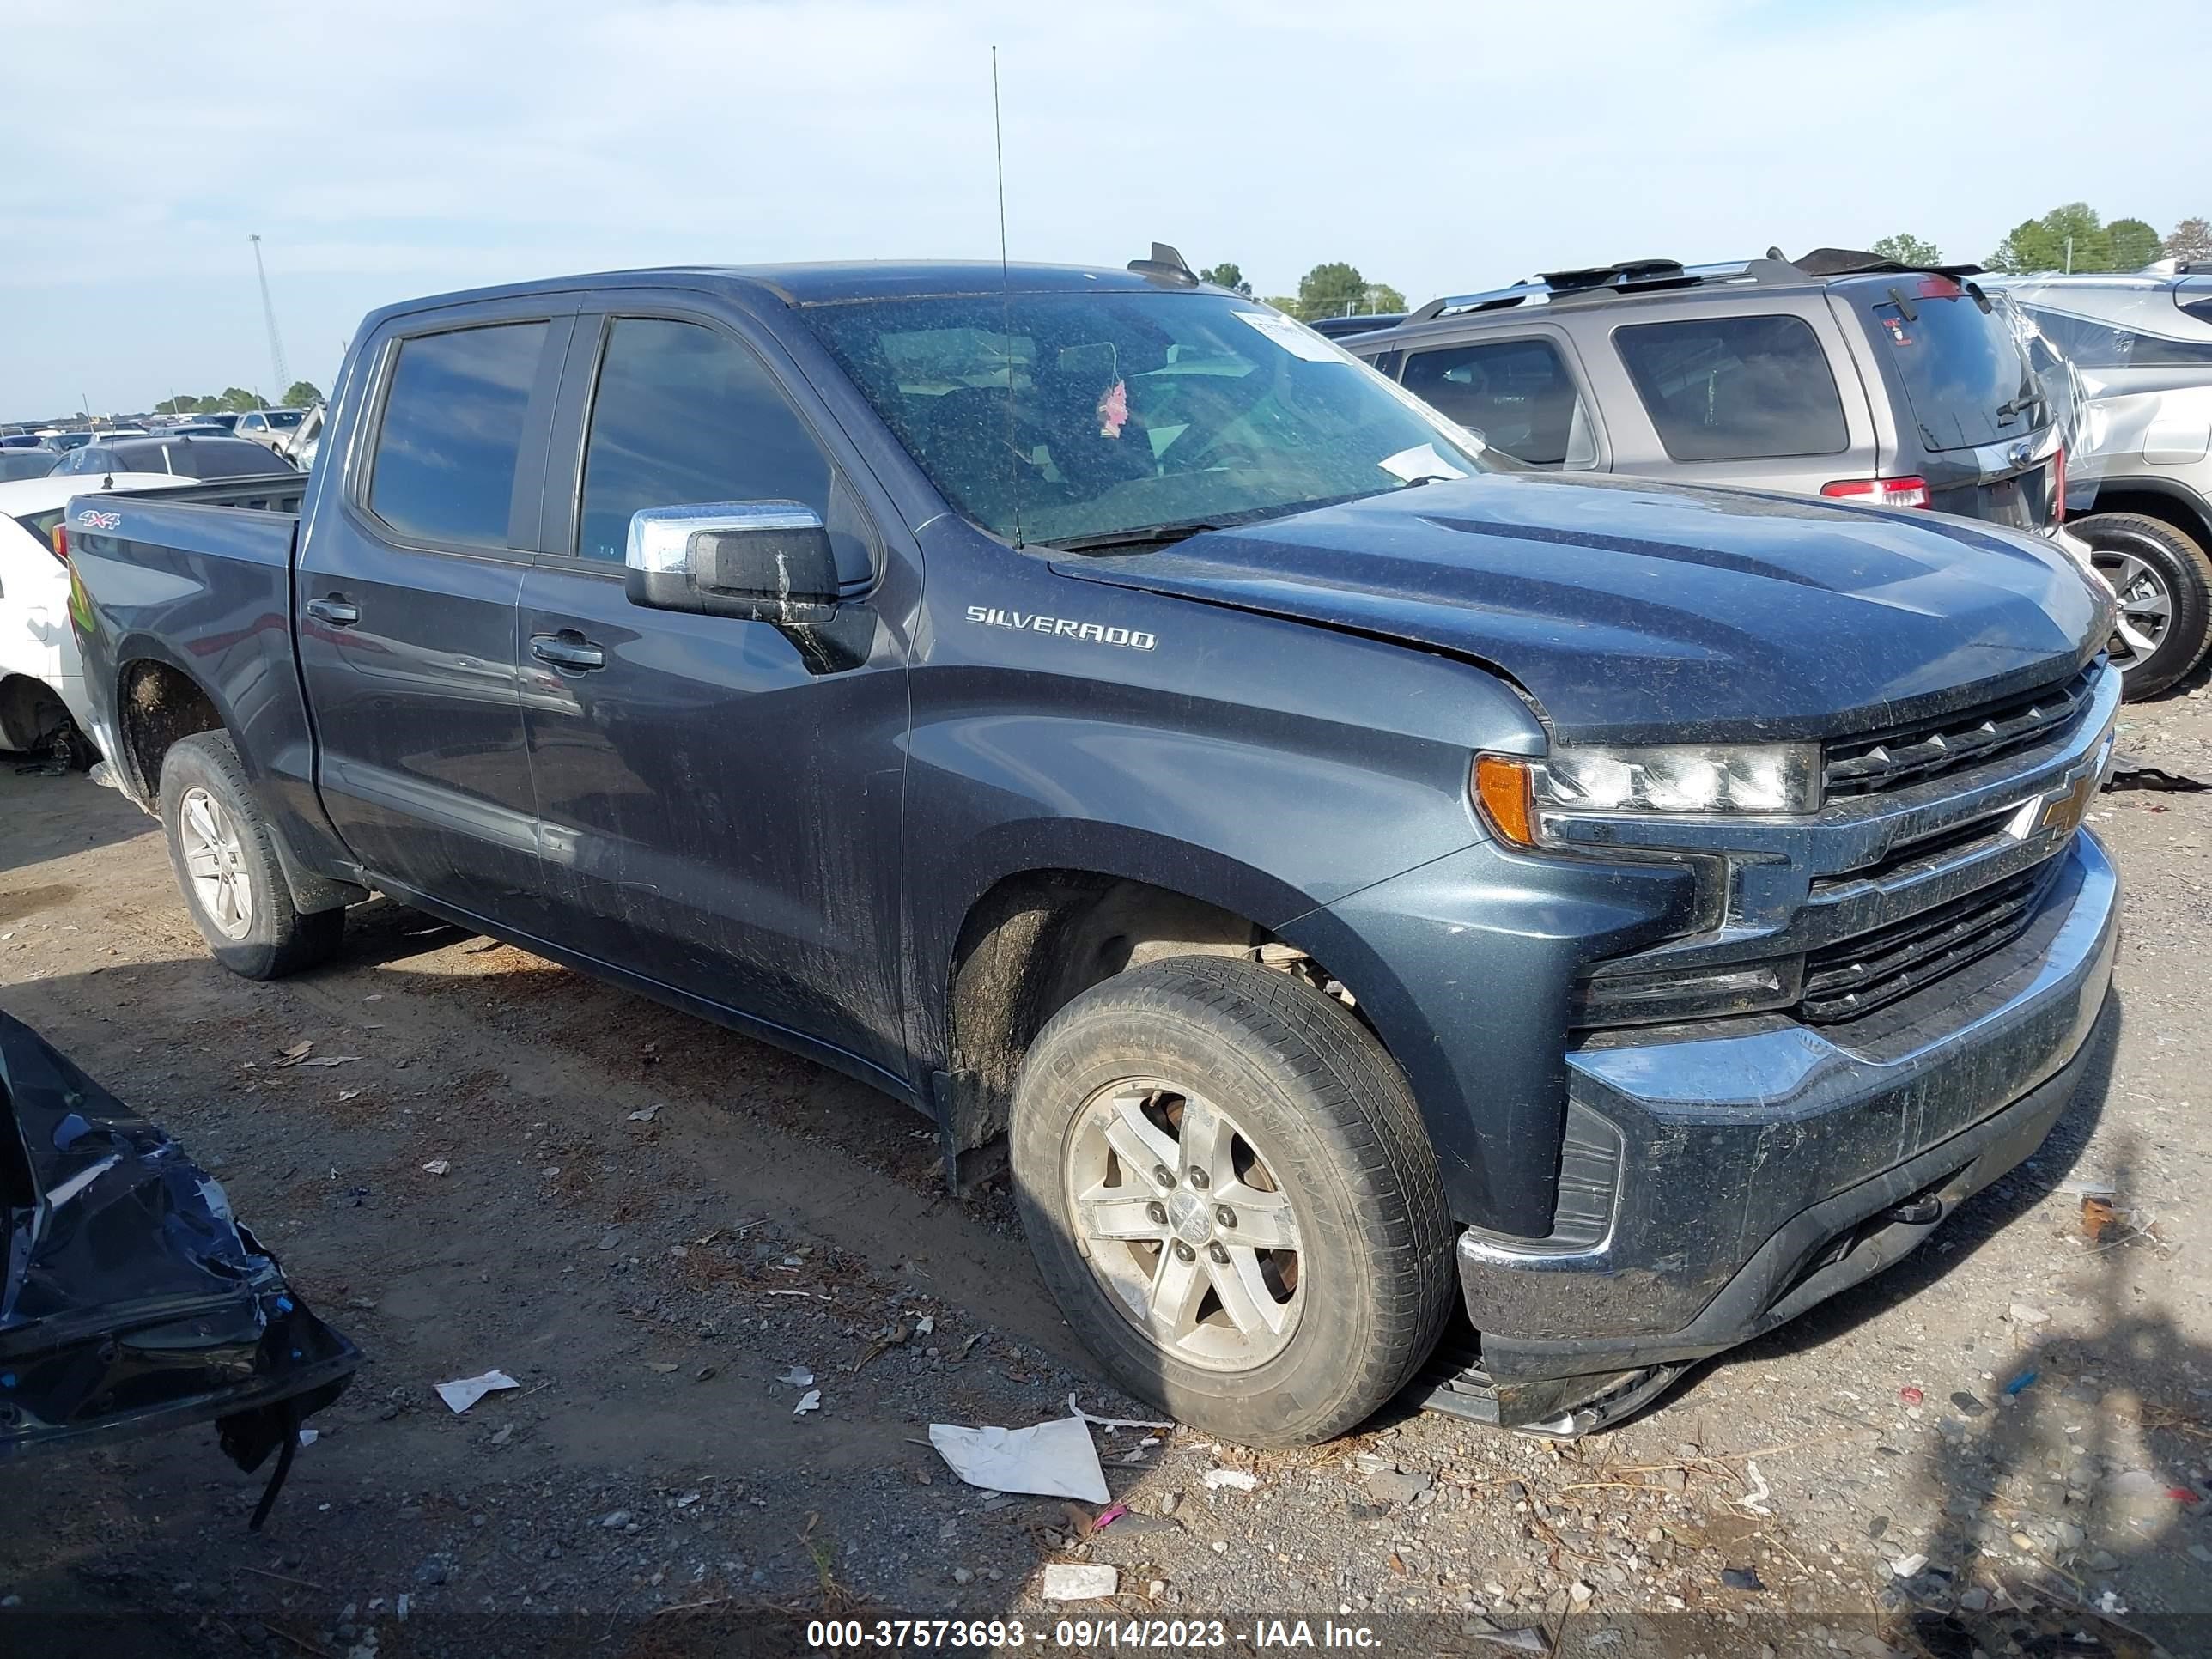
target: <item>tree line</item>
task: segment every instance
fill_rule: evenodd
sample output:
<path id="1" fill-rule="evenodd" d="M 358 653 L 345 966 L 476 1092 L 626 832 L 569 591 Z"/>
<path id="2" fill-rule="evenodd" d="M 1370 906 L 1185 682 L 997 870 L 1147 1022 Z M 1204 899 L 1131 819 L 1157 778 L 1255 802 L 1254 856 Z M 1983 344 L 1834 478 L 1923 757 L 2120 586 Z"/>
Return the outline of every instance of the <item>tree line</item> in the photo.
<path id="1" fill-rule="evenodd" d="M 2075 273 L 2135 272 L 2162 257 L 2186 264 L 2212 261 L 2212 224 L 2201 216 L 2183 219 L 2164 236 L 2152 224 L 2134 216 L 2106 221 L 2085 202 L 2063 204 L 2014 227 L 1980 264 L 1991 270 L 2007 273 L 2070 271 Z M 1871 251 L 1909 265 L 1927 266 L 1945 263 L 1940 246 L 1915 234 L 1901 234 L 1875 241 Z"/>
<path id="2" fill-rule="evenodd" d="M 255 392 L 233 386 L 216 395 L 203 396 L 179 395 L 155 404 L 153 413 L 167 415 L 185 415 L 249 411 L 264 407 L 264 400 Z M 323 401 L 324 393 L 312 383 L 302 380 L 295 382 L 285 392 L 280 406 L 306 409 Z"/>
<path id="3" fill-rule="evenodd" d="M 2166 234 L 2140 218 L 2123 217 L 2106 222 L 2085 202 L 2064 204 L 2014 227 L 1981 264 L 1990 270 L 2006 273 L 2069 270 L 2087 273 L 2137 270 L 2160 258 L 2212 264 L 2212 224 L 2201 216 L 2183 219 Z M 1388 283 L 1369 282 L 1357 267 L 1345 261 L 1316 264 L 1299 280 L 1295 295 L 1267 295 L 1265 302 L 1308 322 L 1342 315 L 1397 313 L 1408 309 L 1404 294 Z M 1875 240 L 1870 251 L 1911 266 L 1933 266 L 1945 263 L 1941 246 L 1916 234 L 1901 233 Z M 1255 289 L 1236 263 L 1225 261 L 1199 271 L 1200 279 L 1249 297 Z"/>

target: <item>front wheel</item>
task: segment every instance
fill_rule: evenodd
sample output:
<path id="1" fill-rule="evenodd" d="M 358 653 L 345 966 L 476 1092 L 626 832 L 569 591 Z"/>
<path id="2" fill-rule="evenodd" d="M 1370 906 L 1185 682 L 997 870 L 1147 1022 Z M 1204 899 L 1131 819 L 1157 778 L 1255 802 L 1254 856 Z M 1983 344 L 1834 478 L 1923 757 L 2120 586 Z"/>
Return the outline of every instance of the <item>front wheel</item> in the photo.
<path id="1" fill-rule="evenodd" d="M 1026 1058 L 1016 1088 L 1012 1139 L 1016 1193 L 1039 1268 L 1069 1322 L 1120 1384 L 1207 1433 L 1257 1447 L 1315 1443 L 1353 1429 L 1404 1386 L 1434 1348 L 1450 1305 L 1454 1240 L 1434 1158 L 1403 1075 L 1349 1011 L 1302 981 L 1243 960 L 1194 956 L 1154 962 L 1085 991 L 1049 1022 Z"/>
<path id="2" fill-rule="evenodd" d="M 2212 562 L 2192 537 L 2160 520 L 2132 513 L 2107 513 L 2068 521 L 2065 529 L 2090 547 L 2093 565 L 2112 586 L 2118 599 L 2118 617 L 2110 650 L 2112 659 L 2123 672 L 2123 696 L 2130 702 L 2148 698 L 2168 690 L 2197 665 L 2212 643 Z"/>
<path id="3" fill-rule="evenodd" d="M 160 776 L 160 811 L 176 877 L 193 920 L 216 957 L 232 971 L 257 981 L 274 978 L 316 965 L 337 950 L 344 927 L 343 908 L 303 914 L 296 910 L 275 850 L 272 835 L 258 808 L 232 741 L 225 732 L 210 732 L 182 738 L 163 757 Z"/>

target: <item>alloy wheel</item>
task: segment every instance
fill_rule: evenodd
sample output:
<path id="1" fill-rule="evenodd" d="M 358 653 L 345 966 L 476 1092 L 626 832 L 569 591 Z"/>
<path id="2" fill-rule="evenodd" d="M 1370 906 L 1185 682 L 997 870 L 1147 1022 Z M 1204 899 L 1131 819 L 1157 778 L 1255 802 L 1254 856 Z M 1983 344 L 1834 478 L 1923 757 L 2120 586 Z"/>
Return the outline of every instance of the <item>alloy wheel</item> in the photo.
<path id="1" fill-rule="evenodd" d="M 1289 1346 L 1304 1307 L 1300 1226 L 1290 1200 L 1251 1138 L 1219 1104 L 1164 1080 L 1135 1078 L 1094 1093 L 1073 1121 L 1066 1144 L 1062 1174 L 1077 1245 L 1118 1312 L 1158 1346 L 1188 1364 L 1213 1370 L 1246 1370 L 1265 1364 Z"/>
<path id="2" fill-rule="evenodd" d="M 185 866 L 201 909 L 227 939 L 243 939 L 252 927 L 254 913 L 254 894 L 237 827 L 222 803 L 204 788 L 193 787 L 180 797 L 179 811 L 179 835 Z"/>

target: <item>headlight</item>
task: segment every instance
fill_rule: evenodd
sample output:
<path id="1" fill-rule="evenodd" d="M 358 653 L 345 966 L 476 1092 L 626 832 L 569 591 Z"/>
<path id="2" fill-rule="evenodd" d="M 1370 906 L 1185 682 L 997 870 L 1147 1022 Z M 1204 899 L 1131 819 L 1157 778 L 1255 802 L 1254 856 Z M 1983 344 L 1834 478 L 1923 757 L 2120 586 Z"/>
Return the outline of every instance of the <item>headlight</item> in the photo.
<path id="1" fill-rule="evenodd" d="M 1560 746 L 1541 760 L 1483 754 L 1475 761 L 1474 794 L 1486 820 L 1502 837 L 1517 845 L 1535 847 L 1543 842 L 1541 818 L 1546 811 L 1644 816 L 1802 815 L 1817 811 L 1821 802 L 1821 753 L 1817 743 L 1747 745 Z"/>

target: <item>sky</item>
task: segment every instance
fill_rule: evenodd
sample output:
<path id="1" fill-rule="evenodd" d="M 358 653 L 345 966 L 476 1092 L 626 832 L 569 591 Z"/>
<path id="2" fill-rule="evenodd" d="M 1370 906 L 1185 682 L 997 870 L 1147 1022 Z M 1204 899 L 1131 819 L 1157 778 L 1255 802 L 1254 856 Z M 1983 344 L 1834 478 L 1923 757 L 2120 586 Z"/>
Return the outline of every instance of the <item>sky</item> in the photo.
<path id="1" fill-rule="evenodd" d="M 106 0 L 88 7 L 5 0 L 5 167 L 0 167 L 0 419 L 143 410 L 173 392 L 245 387 L 279 396 L 247 237 L 260 234 L 289 374 L 327 388 L 359 319 L 384 302 L 483 283 L 657 264 L 997 255 L 990 47 L 1000 47 L 1007 230 L 1014 258 L 1121 265 L 1164 240 L 1200 265 L 1234 259 L 1261 294 L 1287 293 L 1316 263 L 1344 258 L 1415 300 L 1628 257 L 1712 260 L 1917 233 L 1958 259 L 1984 257 L 2013 224 L 2071 199 L 2158 226 L 2212 212 L 2204 100 L 2212 51 L 2197 0 L 1680 0 L 1494 5 L 1485 0 L 1401 0 L 1385 9 L 1287 0 L 1131 0 L 1108 5 L 509 0 L 266 5 Z"/>

